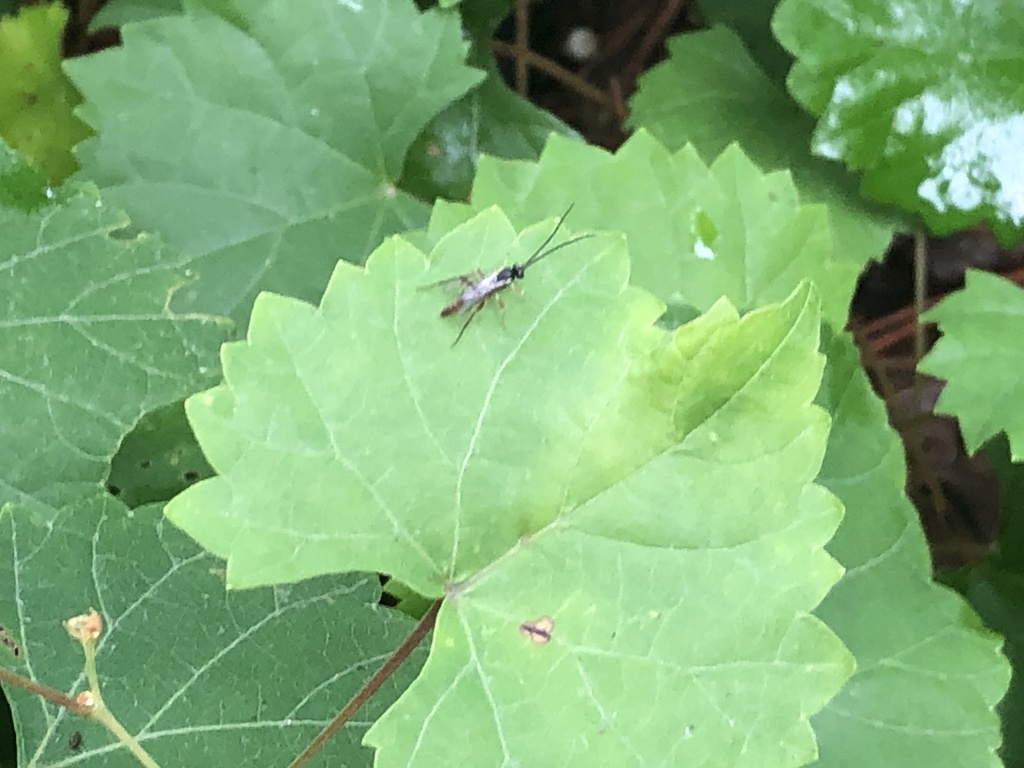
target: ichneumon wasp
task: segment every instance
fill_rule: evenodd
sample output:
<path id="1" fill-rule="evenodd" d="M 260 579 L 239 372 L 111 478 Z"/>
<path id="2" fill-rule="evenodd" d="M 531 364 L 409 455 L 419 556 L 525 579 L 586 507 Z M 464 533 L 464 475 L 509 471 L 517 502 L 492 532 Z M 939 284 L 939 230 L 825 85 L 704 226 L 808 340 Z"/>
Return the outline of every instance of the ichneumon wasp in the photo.
<path id="1" fill-rule="evenodd" d="M 442 309 L 439 315 L 443 318 L 461 312 L 469 313 L 453 343 L 453 347 L 459 342 L 470 323 L 492 296 L 503 309 L 503 302 L 498 294 L 525 276 L 526 269 L 544 258 L 560 249 L 593 236 L 592 234 L 585 234 L 572 238 L 548 249 L 544 250 L 555 236 L 573 207 L 572 204 L 559 219 L 551 233 L 526 261 L 521 264 L 513 263 L 487 274 L 480 270 L 448 278 L 423 286 L 422 290 L 456 282 L 461 282 L 463 286 L 461 294 Z"/>

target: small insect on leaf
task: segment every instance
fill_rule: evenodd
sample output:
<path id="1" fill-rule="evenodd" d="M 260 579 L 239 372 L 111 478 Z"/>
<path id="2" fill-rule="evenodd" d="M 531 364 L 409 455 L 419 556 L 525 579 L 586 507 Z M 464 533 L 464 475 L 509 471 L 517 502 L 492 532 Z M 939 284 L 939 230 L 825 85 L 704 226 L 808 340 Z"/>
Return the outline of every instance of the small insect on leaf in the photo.
<path id="1" fill-rule="evenodd" d="M 74 731 L 71 735 L 68 742 L 69 749 L 73 751 L 78 751 L 82 744 L 83 739 L 82 734 L 78 731 Z"/>
<path id="2" fill-rule="evenodd" d="M 15 657 L 19 657 L 21 654 L 21 650 L 19 646 L 7 632 L 4 627 L 0 624 L 0 643 L 11 651 Z"/>
<path id="3" fill-rule="evenodd" d="M 521 634 L 529 639 L 536 644 L 542 644 L 550 641 L 554 625 L 553 620 L 548 616 L 544 616 L 534 621 L 523 622 L 519 627 Z"/>
<path id="4" fill-rule="evenodd" d="M 486 274 L 481 270 L 471 273 L 451 277 L 420 287 L 425 288 L 457 283 L 461 285 L 461 293 L 441 310 L 440 314 L 442 318 L 458 313 L 469 313 L 452 345 L 454 347 L 462 337 L 471 322 L 492 297 L 503 308 L 499 294 L 517 281 L 525 277 L 526 269 L 551 254 L 563 248 L 593 236 L 586 234 L 571 238 L 551 248 L 547 247 L 572 209 L 571 204 L 557 222 L 551 233 L 524 263 L 512 263 Z"/>

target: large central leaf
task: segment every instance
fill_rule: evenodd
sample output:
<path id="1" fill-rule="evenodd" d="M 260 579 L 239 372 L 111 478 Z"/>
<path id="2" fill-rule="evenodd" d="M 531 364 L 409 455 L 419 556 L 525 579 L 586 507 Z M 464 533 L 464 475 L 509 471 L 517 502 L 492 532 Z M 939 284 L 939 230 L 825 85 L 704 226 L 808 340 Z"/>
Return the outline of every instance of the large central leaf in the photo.
<path id="1" fill-rule="evenodd" d="M 604 445 L 610 426 L 624 426 L 618 441 L 641 440 L 652 428 L 664 434 L 663 416 L 638 393 L 628 413 L 602 412 L 610 398 L 617 400 L 628 360 L 619 345 L 594 343 L 611 337 L 632 316 L 649 323 L 660 313 L 657 302 L 636 292 L 619 299 L 627 276 L 620 241 L 602 236 L 567 248 L 529 273 L 522 296 L 508 292 L 504 332 L 498 315 L 483 312 L 456 348 L 450 348 L 462 321 L 440 322 L 436 315 L 449 298 L 442 289 L 418 290 L 433 279 L 526 257 L 550 231 L 552 223 L 528 231 L 520 242 L 505 217 L 493 209 L 438 245 L 439 267 L 431 271 L 422 254 L 401 240 L 389 240 L 364 271 L 340 263 L 319 311 L 305 303 L 266 294 L 258 298 L 247 342 L 226 346 L 222 357 L 227 385 L 190 399 L 187 411 L 209 461 L 222 476 L 173 501 L 169 513 L 212 550 L 229 558 L 228 582 L 235 586 L 290 581 L 333 570 L 372 569 L 395 574 L 424 594 L 438 595 L 444 583 L 465 578 L 567 508 L 591 496 L 596 472 L 621 475 L 641 458 Z"/>
<path id="2" fill-rule="evenodd" d="M 602 234 L 564 249 L 529 270 L 520 293 L 506 291 L 503 318 L 488 306 L 453 349 L 461 318 L 438 319 L 444 292 L 418 288 L 447 275 L 524 260 L 551 231 L 553 219 L 516 234 L 501 212 L 489 209 L 440 239 L 430 260 L 403 239 L 388 240 L 362 269 L 340 263 L 320 307 L 266 294 L 258 298 L 246 341 L 224 347 L 225 385 L 190 399 L 187 412 L 217 477 L 194 486 L 167 505 L 167 516 L 228 562 L 227 581 L 233 587 L 291 581 L 327 572 L 369 569 L 387 572 L 428 596 L 446 595 L 424 675 L 367 737 L 380 750 L 377 765 L 685 765 L 711 753 L 734 765 L 798 765 L 815 755 L 807 716 L 821 708 L 850 671 L 850 658 L 827 629 L 809 614 L 839 575 L 823 548 L 840 520 L 836 498 L 811 483 L 823 456 L 828 418 L 811 403 L 820 379 L 817 298 L 804 286 L 785 303 L 739 317 L 726 301 L 672 335 L 652 326 L 661 305 L 638 289 L 628 289 L 624 239 Z"/>

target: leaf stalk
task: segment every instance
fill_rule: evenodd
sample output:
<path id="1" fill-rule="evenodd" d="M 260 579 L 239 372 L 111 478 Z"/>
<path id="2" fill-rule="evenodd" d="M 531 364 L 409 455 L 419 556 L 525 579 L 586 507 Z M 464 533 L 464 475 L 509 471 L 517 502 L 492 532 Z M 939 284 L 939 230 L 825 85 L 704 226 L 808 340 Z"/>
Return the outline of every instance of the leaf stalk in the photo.
<path id="1" fill-rule="evenodd" d="M 395 671 L 424 637 L 433 627 L 441 602 L 439 598 L 432 603 L 409 635 L 373 675 L 332 720 L 294 760 L 288 768 L 299 768 L 320 750 L 323 746 Z"/>

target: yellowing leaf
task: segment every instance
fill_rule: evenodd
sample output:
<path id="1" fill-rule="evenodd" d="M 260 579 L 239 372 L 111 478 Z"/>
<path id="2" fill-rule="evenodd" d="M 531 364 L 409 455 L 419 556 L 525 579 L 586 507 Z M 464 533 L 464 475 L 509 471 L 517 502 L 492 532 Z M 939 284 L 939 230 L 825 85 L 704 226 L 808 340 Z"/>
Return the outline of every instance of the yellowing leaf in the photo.
<path id="1" fill-rule="evenodd" d="M 61 37 L 68 13 L 61 3 L 23 6 L 17 16 L 0 19 L 0 135 L 13 147 L 35 162 L 53 182 L 61 181 L 76 169 L 76 164 L 70 149 L 89 134 L 88 127 L 74 116 L 73 109 L 81 99 L 61 70 Z"/>

